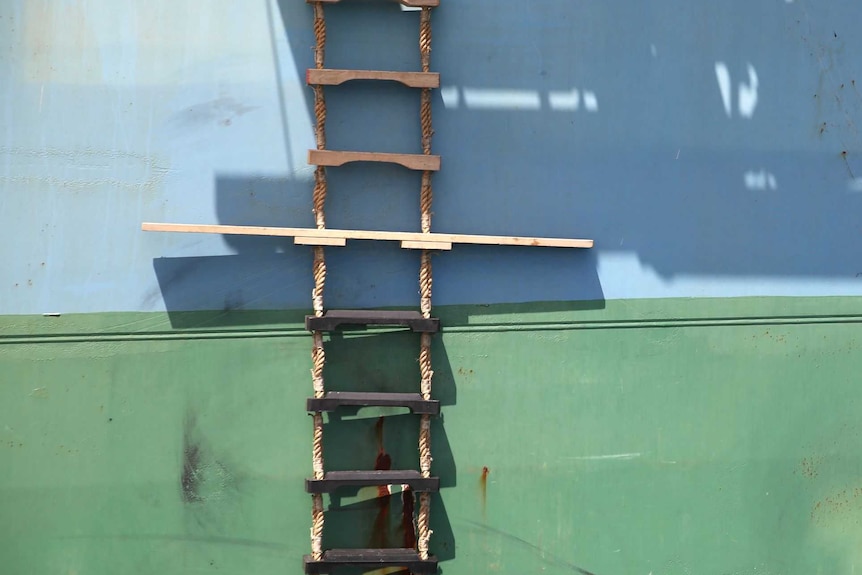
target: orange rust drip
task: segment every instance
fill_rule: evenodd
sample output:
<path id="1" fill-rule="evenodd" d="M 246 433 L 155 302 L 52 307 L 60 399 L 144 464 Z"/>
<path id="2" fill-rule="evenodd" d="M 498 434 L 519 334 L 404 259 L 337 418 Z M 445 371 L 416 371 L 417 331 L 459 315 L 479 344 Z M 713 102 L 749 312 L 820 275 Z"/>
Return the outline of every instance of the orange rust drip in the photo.
<path id="1" fill-rule="evenodd" d="M 486 466 L 484 466 L 482 472 L 480 480 L 480 488 L 481 498 L 482 512 L 484 517 L 487 505 L 487 479 L 490 472 L 489 468 Z"/>
<path id="2" fill-rule="evenodd" d="M 377 470 L 392 470 L 391 456 L 384 452 L 380 452 L 377 457 L 374 469 Z M 389 486 L 384 485 L 378 487 L 378 498 L 387 498 L 390 494 Z"/>

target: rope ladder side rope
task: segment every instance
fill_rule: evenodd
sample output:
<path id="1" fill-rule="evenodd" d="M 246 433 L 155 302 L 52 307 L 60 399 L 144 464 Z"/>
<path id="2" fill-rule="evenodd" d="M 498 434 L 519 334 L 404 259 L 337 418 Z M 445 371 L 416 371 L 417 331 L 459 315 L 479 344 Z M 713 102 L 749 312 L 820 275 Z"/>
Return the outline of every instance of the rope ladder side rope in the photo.
<path id="1" fill-rule="evenodd" d="M 315 246 L 313 260 L 314 286 L 312 296 L 312 303 L 315 316 L 320 317 L 324 315 L 324 290 L 326 278 L 326 266 L 323 246 Z M 325 363 L 325 353 L 322 333 L 314 330 L 312 352 L 312 380 L 315 399 L 323 398 L 325 394 L 323 374 Z M 312 517 L 311 538 L 312 558 L 319 562 L 323 557 L 322 541 L 324 526 L 323 494 L 315 493 L 312 497 Z M 317 166 L 314 175 L 313 208 L 317 229 L 325 229 L 325 203 L 327 192 L 327 184 L 325 167 Z M 313 415 L 313 475 L 316 480 L 324 480 L 323 435 L 323 414 L 316 411 Z M 323 4 L 314 3 L 314 29 L 316 41 L 314 53 L 315 68 L 324 69 L 326 41 L 326 25 Z M 326 149 L 326 137 L 325 126 L 327 112 L 323 86 L 317 85 L 313 86 L 316 124 L 315 129 L 316 147 L 320 150 Z"/>
<path id="2" fill-rule="evenodd" d="M 421 560 L 428 560 L 430 539 L 432 532 L 430 528 L 430 495 L 427 491 L 419 494 L 419 509 L 417 523 L 417 550 Z M 430 251 L 422 250 L 419 275 L 420 297 L 420 309 L 424 318 L 430 318 L 433 277 Z M 419 362 L 421 382 L 421 394 L 424 400 L 430 400 L 433 374 L 431 355 L 431 334 L 421 333 Z M 422 146 L 424 155 L 432 155 L 431 145 L 433 133 L 431 98 L 431 89 L 423 88 L 421 94 L 420 117 L 422 136 Z M 431 21 L 431 8 L 423 7 L 420 14 L 419 44 L 422 72 L 429 72 L 432 36 Z M 431 182 L 432 172 L 426 170 L 422 175 L 420 198 L 421 230 L 424 234 L 430 234 L 431 228 L 433 191 Z M 427 478 L 431 476 L 431 442 L 430 415 L 421 415 L 419 440 L 420 470 L 423 477 Z"/>

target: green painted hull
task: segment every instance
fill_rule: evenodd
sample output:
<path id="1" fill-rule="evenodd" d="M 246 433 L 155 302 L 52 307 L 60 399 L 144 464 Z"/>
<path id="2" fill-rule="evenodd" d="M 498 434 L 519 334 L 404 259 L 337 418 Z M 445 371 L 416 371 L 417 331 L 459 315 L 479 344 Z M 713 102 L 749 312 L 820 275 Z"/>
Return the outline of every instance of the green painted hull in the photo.
<path id="1" fill-rule="evenodd" d="M 443 573 L 752 574 L 852 573 L 862 551 L 862 507 L 860 395 L 862 298 L 756 298 L 617 301 L 436 308 L 445 330 L 434 339 L 435 395 L 444 405 L 434 428 L 434 468 L 444 487 L 433 502 L 432 551 L 439 556 Z M 121 313 L 54 317 L 8 316 L 0 318 L 0 556 L 3 573 L 125 574 L 236 573 L 296 573 L 309 549 L 310 499 L 302 485 L 311 470 L 311 424 L 303 404 L 310 391 L 310 337 L 302 327 L 302 312 L 204 312 L 171 314 Z M 328 343 L 327 385 L 332 389 L 415 390 L 418 386 L 417 335 L 383 330 L 345 333 Z M 327 469 L 373 468 L 379 450 L 378 415 L 387 414 L 381 443 L 397 468 L 417 467 L 418 419 L 402 412 L 369 409 L 328 419 L 325 448 Z M 400 493 L 382 508 L 373 491 L 328 502 L 325 546 L 402 545 L 405 537 Z"/>

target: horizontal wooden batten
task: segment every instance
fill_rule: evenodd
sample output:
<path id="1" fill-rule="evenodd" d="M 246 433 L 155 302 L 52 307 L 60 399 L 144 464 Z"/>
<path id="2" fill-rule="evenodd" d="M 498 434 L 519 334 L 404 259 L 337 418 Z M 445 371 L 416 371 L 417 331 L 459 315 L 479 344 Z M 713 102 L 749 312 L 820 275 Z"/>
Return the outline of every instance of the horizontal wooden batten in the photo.
<path id="1" fill-rule="evenodd" d="M 395 163 L 411 170 L 426 171 L 439 171 L 441 164 L 440 156 L 433 155 L 366 152 L 320 150 L 309 150 L 308 157 L 308 164 L 329 167 L 336 167 L 353 162 L 364 162 Z"/>
<path id="2" fill-rule="evenodd" d="M 320 239 L 373 240 L 408 242 L 421 242 L 421 249 L 447 249 L 444 244 L 462 244 L 572 248 L 593 248 L 594 240 L 586 239 L 505 236 L 434 233 L 402 232 L 359 230 L 323 229 L 205 224 L 157 223 L 142 223 L 142 231 L 224 234 L 222 235 L 252 235 L 302 238 L 302 242 Z M 431 248 L 431 244 L 442 244 L 439 248 Z"/>
<path id="3" fill-rule="evenodd" d="M 294 239 L 294 245 L 326 246 L 345 247 L 347 239 L 343 238 L 309 237 L 301 236 L 296 236 Z"/>
<path id="4" fill-rule="evenodd" d="M 404 249 L 438 250 L 447 251 L 452 249 L 452 242 L 421 241 L 403 240 L 401 242 L 401 247 Z"/>
<path id="5" fill-rule="evenodd" d="M 337 86 L 349 81 L 359 80 L 388 81 L 398 82 L 412 88 L 440 88 L 440 77 L 438 72 L 408 72 L 361 70 L 327 69 L 308 69 L 306 75 L 306 82 L 310 85 L 324 85 Z"/>

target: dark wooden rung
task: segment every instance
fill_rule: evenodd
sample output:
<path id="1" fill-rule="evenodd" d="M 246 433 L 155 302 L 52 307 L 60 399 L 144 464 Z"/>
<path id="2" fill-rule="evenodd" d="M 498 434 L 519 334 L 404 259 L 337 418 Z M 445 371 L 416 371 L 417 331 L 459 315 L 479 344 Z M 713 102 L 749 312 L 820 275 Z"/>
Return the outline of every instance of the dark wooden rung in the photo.
<path id="1" fill-rule="evenodd" d="M 438 562 L 436 557 L 432 556 L 427 560 L 422 560 L 414 549 L 404 548 L 396 549 L 335 549 L 324 552 L 321 560 L 315 562 L 310 555 L 304 555 L 303 562 L 306 574 L 311 575 L 326 573 L 339 566 L 356 566 L 377 569 L 385 567 L 403 567 L 416 574 L 428 575 L 436 573 L 438 569 Z"/>
<path id="2" fill-rule="evenodd" d="M 331 167 L 338 167 L 348 163 L 359 162 L 393 163 L 412 170 L 423 171 L 439 171 L 441 166 L 441 157 L 436 155 L 390 153 L 374 152 L 320 150 L 314 149 L 308 151 L 308 163 L 312 165 Z"/>
<path id="3" fill-rule="evenodd" d="M 407 7 L 435 7 L 439 6 L 440 0 L 393 0 Z M 306 2 L 310 4 L 319 3 L 325 4 L 338 3 L 342 0 L 306 0 Z"/>
<path id="4" fill-rule="evenodd" d="M 425 400 L 421 394 L 415 393 L 352 392 L 327 392 L 323 398 L 307 398 L 307 412 L 327 412 L 336 410 L 339 406 L 382 407 L 407 407 L 415 414 L 439 415 L 440 409 L 439 400 Z"/>
<path id="5" fill-rule="evenodd" d="M 325 473 L 324 479 L 306 479 L 306 492 L 311 493 L 330 493 L 342 487 L 359 487 L 393 485 L 408 485 L 414 492 L 439 492 L 439 477 L 423 478 L 420 472 L 413 470 L 387 470 L 385 471 L 335 471 Z"/>
<path id="6" fill-rule="evenodd" d="M 329 310 L 322 317 L 306 316 L 305 325 L 307 330 L 314 331 L 333 331 L 342 326 L 359 326 L 376 325 L 409 327 L 413 332 L 436 333 L 439 329 L 439 318 L 424 318 L 421 313 L 413 311 L 359 310 Z"/>
<path id="7" fill-rule="evenodd" d="M 439 73 L 429 72 L 409 72 L 387 71 L 331 69 L 313 69 L 307 69 L 306 82 L 310 85 L 318 85 L 337 86 L 349 81 L 358 80 L 389 81 L 398 82 L 408 87 L 415 88 L 440 88 L 440 78 Z"/>

